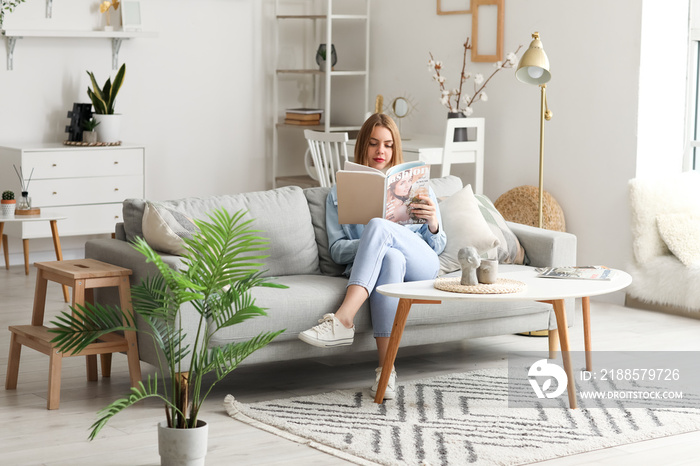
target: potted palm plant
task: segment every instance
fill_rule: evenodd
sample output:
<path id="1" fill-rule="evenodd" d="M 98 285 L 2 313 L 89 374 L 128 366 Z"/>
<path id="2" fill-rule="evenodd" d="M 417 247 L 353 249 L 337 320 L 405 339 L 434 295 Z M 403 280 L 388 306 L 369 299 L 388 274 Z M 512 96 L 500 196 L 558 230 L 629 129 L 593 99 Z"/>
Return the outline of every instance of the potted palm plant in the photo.
<path id="1" fill-rule="evenodd" d="M 97 141 L 97 134 L 95 128 L 101 123 L 94 118 L 84 121 L 82 126 L 84 130 L 82 134 L 82 141 L 91 144 L 95 144 Z"/>
<path id="2" fill-rule="evenodd" d="M 206 453 L 207 426 L 199 417 L 201 407 L 213 387 L 235 369 L 243 359 L 266 345 L 285 330 L 262 333 L 248 341 L 231 343 L 218 347 L 210 347 L 211 338 L 220 330 L 254 317 L 266 315 L 263 308 L 256 306 L 250 290 L 257 286 L 287 288 L 261 276 L 259 260 L 266 256 L 256 255 L 267 248 L 267 241 L 250 228 L 251 220 L 243 221 L 244 211 L 232 215 L 224 210 L 218 210 L 209 216 L 211 221 L 193 221 L 198 229 L 191 239 L 184 239 L 186 253 L 182 258 L 183 270 L 170 269 L 144 239 L 138 238 L 133 247 L 156 265 L 160 273 L 131 288 L 134 313 L 145 321 L 137 328 L 129 313 L 97 304 L 77 305 L 57 317 L 51 330 L 56 336 L 53 341 L 61 352 L 78 352 L 104 334 L 116 331 L 130 331 L 147 332 L 162 352 L 162 363 L 154 377 L 132 389 L 128 395 L 115 401 L 100 411 L 89 436 L 91 441 L 112 417 L 133 404 L 148 398 L 158 398 L 165 403 L 166 419 L 159 424 L 159 449 L 163 464 L 172 464 L 166 455 L 175 448 L 189 443 L 181 436 L 200 435 L 204 438 L 192 442 Z M 198 332 L 192 345 L 185 344 L 186 335 L 180 324 L 180 309 L 184 303 L 191 303 L 199 316 Z M 168 434 L 177 436 L 176 440 L 167 441 Z M 203 464 L 203 460 L 187 464 Z"/>
<path id="3" fill-rule="evenodd" d="M 118 71 L 114 78 L 113 83 L 109 77 L 102 88 L 97 83 L 93 72 L 87 71 L 92 84 L 92 90 L 89 86 L 87 92 L 91 100 L 95 111 L 94 117 L 99 123 L 98 138 L 100 142 L 113 143 L 120 141 L 120 134 L 121 114 L 114 114 L 115 106 L 115 99 L 123 83 L 125 72 L 125 64 L 123 64 Z"/>

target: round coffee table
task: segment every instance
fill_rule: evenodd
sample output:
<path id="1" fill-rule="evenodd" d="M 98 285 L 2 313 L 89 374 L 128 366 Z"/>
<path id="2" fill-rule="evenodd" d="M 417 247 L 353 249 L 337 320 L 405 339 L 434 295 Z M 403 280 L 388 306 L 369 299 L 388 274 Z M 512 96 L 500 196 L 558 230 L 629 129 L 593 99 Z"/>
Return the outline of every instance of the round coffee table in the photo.
<path id="1" fill-rule="evenodd" d="M 417 281 L 383 285 L 376 289 L 385 296 L 400 298 L 375 399 L 375 403 L 382 403 L 389 378 L 391 368 L 393 367 L 404 328 L 411 306 L 415 303 L 426 303 L 437 304 L 447 300 L 467 300 L 488 302 L 530 300 L 552 304 L 556 316 L 557 328 L 564 367 L 568 380 L 568 396 L 571 409 L 576 409 L 576 396 L 574 379 L 571 364 L 568 331 L 564 301 L 568 298 L 582 298 L 585 349 L 587 370 L 592 370 L 590 355 L 591 344 L 590 325 L 590 297 L 609 293 L 623 289 L 631 284 L 633 278 L 622 270 L 614 270 L 611 280 L 596 280 L 543 278 L 537 277 L 537 273 L 532 270 L 499 273 L 499 277 L 524 282 L 526 287 L 523 291 L 515 293 L 491 294 L 476 294 L 442 291 L 434 288 L 434 280 Z"/>

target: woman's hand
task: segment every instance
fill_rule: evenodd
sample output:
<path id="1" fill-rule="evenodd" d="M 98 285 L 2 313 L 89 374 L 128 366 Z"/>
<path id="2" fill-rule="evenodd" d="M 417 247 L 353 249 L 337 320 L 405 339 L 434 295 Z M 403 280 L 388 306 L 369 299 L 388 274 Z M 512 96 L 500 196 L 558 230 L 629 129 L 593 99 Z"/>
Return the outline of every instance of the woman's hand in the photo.
<path id="1" fill-rule="evenodd" d="M 438 233 L 439 225 L 437 207 L 429 195 L 422 194 L 417 196 L 420 202 L 411 204 L 412 211 L 411 215 L 422 219 L 426 219 L 429 230 L 434 234 Z"/>

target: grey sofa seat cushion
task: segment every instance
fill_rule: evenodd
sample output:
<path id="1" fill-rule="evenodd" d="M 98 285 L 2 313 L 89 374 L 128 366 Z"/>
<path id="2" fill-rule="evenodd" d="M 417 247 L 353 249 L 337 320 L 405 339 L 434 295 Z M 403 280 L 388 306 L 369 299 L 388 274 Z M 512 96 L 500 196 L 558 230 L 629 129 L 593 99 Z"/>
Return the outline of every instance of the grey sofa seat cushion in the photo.
<path id="1" fill-rule="evenodd" d="M 218 208 L 224 208 L 232 214 L 241 210 L 247 211 L 243 219 L 253 219 L 251 228 L 262 231 L 259 235 L 269 239 L 269 249 L 263 253 L 269 257 L 262 260 L 266 276 L 275 276 L 320 273 L 317 247 L 307 201 L 300 187 L 284 187 L 273 190 L 203 198 L 192 197 L 178 200 L 163 201 L 162 204 L 195 219 L 208 220 L 208 215 Z M 126 199 L 123 204 L 125 229 L 128 241 L 144 234 L 139 226 L 143 217 L 144 201 L 139 199 Z"/>

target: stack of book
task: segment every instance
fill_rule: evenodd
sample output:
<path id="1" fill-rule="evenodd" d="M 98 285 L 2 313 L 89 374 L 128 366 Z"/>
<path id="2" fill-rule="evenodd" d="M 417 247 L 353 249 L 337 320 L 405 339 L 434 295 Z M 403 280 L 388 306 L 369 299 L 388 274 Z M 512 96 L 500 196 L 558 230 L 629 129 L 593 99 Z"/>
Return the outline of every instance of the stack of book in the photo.
<path id="1" fill-rule="evenodd" d="M 323 109 L 307 108 L 295 108 L 291 109 L 286 109 L 285 124 L 302 125 L 319 125 L 323 113 Z"/>

